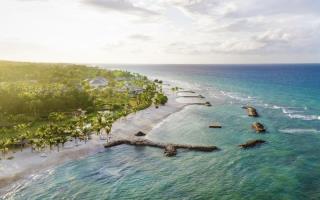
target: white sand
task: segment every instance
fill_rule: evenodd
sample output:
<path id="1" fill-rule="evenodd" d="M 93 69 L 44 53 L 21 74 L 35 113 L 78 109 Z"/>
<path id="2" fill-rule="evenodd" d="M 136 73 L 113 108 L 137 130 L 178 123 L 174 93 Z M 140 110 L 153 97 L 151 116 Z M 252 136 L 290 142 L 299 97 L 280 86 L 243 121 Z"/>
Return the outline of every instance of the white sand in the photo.
<path id="1" fill-rule="evenodd" d="M 14 159 L 10 160 L 0 160 L 0 188 L 5 187 L 9 184 L 22 178 L 49 168 L 66 162 L 72 160 L 80 159 L 98 152 L 104 150 L 103 144 L 107 141 L 101 140 L 97 135 L 92 135 L 92 139 L 85 144 L 82 142 L 80 146 L 75 146 L 74 142 L 70 142 L 65 145 L 65 148 L 61 148 L 59 153 L 55 147 L 53 151 L 46 150 L 47 157 L 41 157 L 41 153 L 31 153 L 31 149 L 24 149 L 23 152 L 17 152 L 13 154 Z M 170 91 L 169 86 L 164 86 L 163 90 L 168 97 L 168 101 L 165 106 L 161 106 L 157 109 L 153 106 L 144 110 L 129 115 L 116 121 L 113 125 L 112 130 L 110 135 L 112 140 L 121 138 L 124 139 L 129 139 L 135 137 L 134 134 L 139 131 L 147 133 L 156 125 L 171 114 L 180 110 L 188 104 L 179 102 L 176 101 L 176 94 Z"/>

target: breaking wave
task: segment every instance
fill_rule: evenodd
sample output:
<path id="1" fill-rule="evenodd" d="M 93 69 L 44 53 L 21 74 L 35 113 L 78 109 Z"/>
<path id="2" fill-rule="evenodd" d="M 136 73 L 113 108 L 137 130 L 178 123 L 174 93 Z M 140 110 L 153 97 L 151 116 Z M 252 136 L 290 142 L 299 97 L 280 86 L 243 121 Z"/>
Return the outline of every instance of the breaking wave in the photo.
<path id="1" fill-rule="evenodd" d="M 266 108 L 276 110 L 281 110 L 282 113 L 287 117 L 288 117 L 292 119 L 298 119 L 307 121 L 316 120 L 320 120 L 320 115 L 312 114 L 308 114 L 304 113 L 309 109 L 305 106 L 301 107 L 294 107 L 286 106 L 274 105 L 266 103 L 265 103 L 261 100 L 255 97 L 250 96 L 242 95 L 238 93 L 234 93 L 230 92 L 220 91 L 222 95 L 223 95 L 232 99 L 239 101 L 239 103 L 248 104 L 252 104 Z"/>
<path id="2" fill-rule="evenodd" d="M 280 132 L 293 134 L 300 133 L 320 133 L 320 130 L 314 129 L 297 129 L 299 128 L 295 129 L 291 129 L 289 128 L 287 129 L 281 129 L 279 130 Z"/>

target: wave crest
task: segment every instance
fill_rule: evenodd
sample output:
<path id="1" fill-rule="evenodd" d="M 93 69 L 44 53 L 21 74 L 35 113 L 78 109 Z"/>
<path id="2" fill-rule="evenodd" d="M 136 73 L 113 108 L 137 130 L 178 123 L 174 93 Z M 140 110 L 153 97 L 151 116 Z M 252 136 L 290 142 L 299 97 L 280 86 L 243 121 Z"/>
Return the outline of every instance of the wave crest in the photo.
<path id="1" fill-rule="evenodd" d="M 312 129 L 297 129 L 299 128 L 295 129 L 291 129 L 289 128 L 287 129 L 281 129 L 279 130 L 280 132 L 293 134 L 298 133 L 320 133 L 320 130 L 314 129 L 310 128 Z"/>

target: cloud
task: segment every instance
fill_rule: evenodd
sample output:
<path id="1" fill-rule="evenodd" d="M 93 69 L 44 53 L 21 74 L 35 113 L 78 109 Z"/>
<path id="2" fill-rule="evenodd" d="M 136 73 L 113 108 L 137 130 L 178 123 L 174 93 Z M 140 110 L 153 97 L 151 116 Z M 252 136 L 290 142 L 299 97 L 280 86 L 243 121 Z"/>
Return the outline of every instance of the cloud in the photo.
<path id="1" fill-rule="evenodd" d="M 262 43 L 257 41 L 250 40 L 242 41 L 236 40 L 231 40 L 221 41 L 202 43 L 192 43 L 190 44 L 182 42 L 172 43 L 168 45 L 166 50 L 168 53 L 175 54 L 198 55 L 203 55 L 208 54 L 206 55 L 219 54 L 239 54 L 250 53 L 263 48 L 266 45 Z"/>
<path id="2" fill-rule="evenodd" d="M 292 35 L 291 34 L 286 32 L 282 32 L 281 30 L 275 30 L 271 31 L 268 31 L 260 35 L 255 39 L 258 41 L 260 41 L 265 43 L 276 42 L 282 42 L 286 43 L 290 40 Z"/>
<path id="3" fill-rule="evenodd" d="M 135 5 L 131 2 L 127 0 L 84 0 L 84 4 L 85 3 L 89 5 L 94 6 L 98 8 L 111 11 L 115 11 L 128 14 L 141 16 L 154 16 L 160 14 L 156 12 L 142 7 L 139 7 Z"/>
<path id="4" fill-rule="evenodd" d="M 281 29 L 272 29 L 262 32 L 255 32 L 252 34 L 239 34 L 235 36 L 233 34 L 223 37 L 224 39 L 211 38 L 213 39 L 211 41 L 209 36 L 206 42 L 202 42 L 182 41 L 170 43 L 166 46 L 165 51 L 170 54 L 193 55 L 205 55 L 210 56 L 217 54 L 240 55 L 257 55 L 261 56 L 274 55 L 291 55 L 307 53 L 319 53 L 320 42 L 317 38 L 320 33 L 320 28 L 316 26 L 315 28 L 307 29 L 309 28 L 299 29 L 289 29 L 285 27 Z"/>
<path id="5" fill-rule="evenodd" d="M 164 0 L 165 3 L 171 5 L 176 6 L 182 8 L 191 13 L 196 14 L 222 16 L 239 17 L 259 15 L 266 15 L 283 14 L 287 13 L 292 14 L 304 14 L 307 12 L 312 13 L 319 14 L 320 6 L 320 2 L 313 0 L 270 0 L 261 2 L 261 0 L 248 0 L 244 1 L 238 0 Z"/>
<path id="6" fill-rule="evenodd" d="M 125 45 L 126 44 L 122 41 L 117 41 L 115 42 L 111 42 L 104 45 L 102 49 L 110 51 L 117 50 L 123 48 Z"/>
<path id="7" fill-rule="evenodd" d="M 178 7 L 182 9 L 191 14 L 210 15 L 216 15 L 214 16 L 222 15 L 226 15 L 232 12 L 236 9 L 236 4 L 231 0 L 224 0 L 226 1 L 218 0 L 164 0 L 165 4 Z"/>
<path id="8" fill-rule="evenodd" d="M 148 58 L 152 60 L 166 60 L 170 57 L 173 61 L 179 57 L 180 61 L 192 61 L 195 56 L 214 61 L 216 55 L 238 58 L 246 55 L 249 59 L 262 58 L 274 55 L 279 56 L 284 55 L 288 58 L 295 58 L 299 55 L 307 54 L 319 61 L 320 42 L 318 38 L 320 34 L 320 1 L 312 0 L 222 0 L 75 0 L 71 1 L 59 0 L 2 0 L 0 11 L 8 18 L 0 20 L 4 27 L 0 34 L 0 40 L 9 35 L 29 41 L 30 40 L 36 44 L 41 43 L 56 47 L 56 42 L 45 37 L 57 38 L 63 42 L 65 46 L 75 50 L 74 45 L 80 44 L 92 50 L 90 55 L 92 59 L 97 55 L 105 55 L 106 50 L 118 59 L 124 58 L 133 62 L 138 56 L 128 56 L 134 52 L 141 55 L 141 60 Z M 14 45 L 24 50 L 27 44 L 1 44 L 7 48 Z M 10 13 L 11 9 L 16 9 L 18 14 Z M 64 27 L 58 30 L 51 27 Z M 45 25 L 45 28 L 39 29 L 40 25 Z M 22 33 L 21 28 L 27 30 Z M 106 58 L 101 56 L 100 61 Z M 81 52 L 79 48 L 75 52 Z M 37 47 L 32 48 L 36 51 Z"/>
<path id="9" fill-rule="evenodd" d="M 148 41 L 152 40 L 152 37 L 147 35 L 139 34 L 135 34 L 131 35 L 127 38 L 134 40 L 144 41 Z"/>
<path id="10" fill-rule="evenodd" d="M 18 0 L 16 1 L 27 2 L 34 2 L 32 1 L 42 2 L 49 1 L 47 0 Z"/>

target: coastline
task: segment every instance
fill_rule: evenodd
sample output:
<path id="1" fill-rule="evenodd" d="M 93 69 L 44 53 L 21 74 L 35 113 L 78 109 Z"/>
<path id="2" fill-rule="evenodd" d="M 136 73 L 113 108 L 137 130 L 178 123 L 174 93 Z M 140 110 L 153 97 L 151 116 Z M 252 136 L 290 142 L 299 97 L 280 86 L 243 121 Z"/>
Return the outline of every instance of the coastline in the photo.
<path id="1" fill-rule="evenodd" d="M 13 153 L 14 158 L 11 160 L 1 160 L 0 165 L 0 194 L 9 192 L 10 186 L 22 179 L 30 177 L 34 174 L 38 173 L 65 163 L 71 161 L 84 158 L 91 155 L 104 151 L 105 140 L 100 140 L 99 136 L 93 134 L 91 139 L 85 145 L 84 142 L 79 143 L 80 145 L 75 147 L 73 143 L 67 143 L 66 146 L 72 146 L 68 148 L 64 148 L 59 152 L 56 150 L 48 150 L 44 153 L 48 156 L 44 157 L 40 157 L 42 153 L 31 153 L 31 149 L 27 148 L 20 152 Z M 192 103 L 183 103 L 176 101 L 177 94 L 171 90 L 169 85 L 163 85 L 163 91 L 168 97 L 168 102 L 163 106 L 156 108 L 153 106 L 128 115 L 115 121 L 112 127 L 111 135 L 111 141 L 121 139 L 128 139 L 130 140 L 135 138 L 135 133 L 141 131 L 147 134 L 158 124 L 172 114 L 178 112 L 184 108 L 185 106 L 192 105 Z"/>

